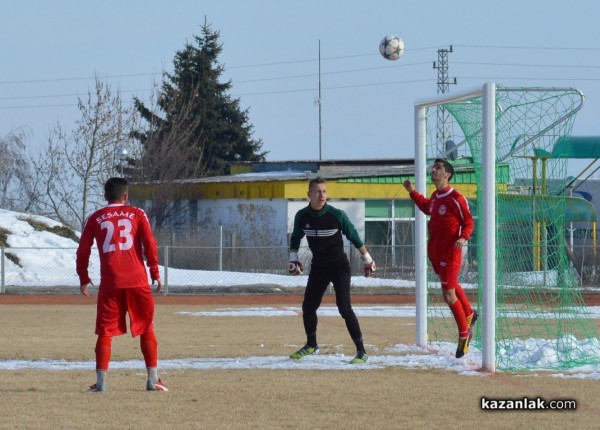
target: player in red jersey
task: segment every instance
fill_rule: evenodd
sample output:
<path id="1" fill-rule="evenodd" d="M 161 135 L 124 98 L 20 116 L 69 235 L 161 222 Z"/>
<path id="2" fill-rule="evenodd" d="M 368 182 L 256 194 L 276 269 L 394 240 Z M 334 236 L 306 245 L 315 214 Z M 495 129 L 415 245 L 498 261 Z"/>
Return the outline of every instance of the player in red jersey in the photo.
<path id="1" fill-rule="evenodd" d="M 428 256 L 435 272 L 439 277 L 441 282 L 443 297 L 450 308 L 458 327 L 459 335 L 456 358 L 460 358 L 467 353 L 470 340 L 472 336 L 472 329 L 478 317 L 478 313 L 474 311 L 458 280 L 462 259 L 462 250 L 471 236 L 474 224 L 466 198 L 448 184 L 454 174 L 454 168 L 449 162 L 443 159 L 436 159 L 431 169 L 431 178 L 437 189 L 429 199 L 417 192 L 410 180 L 404 181 L 404 187 L 409 193 L 410 197 L 421 211 L 430 217 L 428 225 L 429 236 L 428 245 Z"/>
<path id="2" fill-rule="evenodd" d="M 106 392 L 106 374 L 108 370 L 111 353 L 112 337 L 127 334 L 126 314 L 129 314 L 130 328 L 133 337 L 140 335 L 140 345 L 147 369 L 148 377 L 146 388 L 149 391 L 168 391 L 158 376 L 157 364 L 158 360 L 158 345 L 154 331 L 154 297 L 148 282 L 148 277 L 144 261 L 145 257 L 153 284 L 157 283 L 156 292 L 160 292 L 162 288 L 158 266 L 157 244 L 147 217 L 144 211 L 138 208 L 124 205 L 128 198 L 128 182 L 122 178 L 111 178 L 105 183 L 104 192 L 108 205 L 96 211 L 86 220 L 77 251 L 76 269 L 80 280 L 80 291 L 82 295 L 89 296 L 88 286 L 93 285 L 88 273 L 88 268 L 92 245 L 95 239 L 97 245 L 100 259 L 100 282 L 97 303 L 97 312 L 95 332 L 98 336 L 95 349 L 97 382 L 89 388 L 90 392 Z"/>

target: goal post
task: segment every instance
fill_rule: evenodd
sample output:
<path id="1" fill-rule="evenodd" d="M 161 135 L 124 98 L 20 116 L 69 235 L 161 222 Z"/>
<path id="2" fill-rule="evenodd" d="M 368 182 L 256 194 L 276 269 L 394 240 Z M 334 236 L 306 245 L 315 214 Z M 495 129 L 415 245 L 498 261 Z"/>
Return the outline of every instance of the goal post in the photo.
<path id="1" fill-rule="evenodd" d="M 415 103 L 415 188 L 420 194 L 427 195 L 426 189 L 427 157 L 426 151 L 427 143 L 427 109 L 449 103 L 457 102 L 482 97 L 483 149 L 484 164 L 483 195 L 483 211 L 487 216 L 481 220 L 483 233 L 486 238 L 486 255 L 481 272 L 483 283 L 486 287 L 482 292 L 483 298 L 482 307 L 486 309 L 482 316 L 483 336 L 484 342 L 482 350 L 482 368 L 491 371 L 495 371 L 495 238 L 494 230 L 495 220 L 495 107 L 495 83 L 486 83 L 482 89 L 472 90 L 448 97 Z M 427 283 L 426 216 L 420 211 L 415 211 L 415 250 L 416 308 L 417 327 L 416 332 L 416 344 L 421 347 L 426 346 L 428 341 L 427 328 Z M 447 154 L 438 154 L 443 158 Z"/>
<path id="2" fill-rule="evenodd" d="M 461 271 L 461 285 L 468 285 L 482 316 L 472 345 L 481 350 L 482 368 L 487 371 L 529 369 L 533 368 L 562 369 L 585 363 L 600 362 L 600 343 L 582 297 L 581 289 L 571 267 L 564 244 L 569 197 L 559 192 L 566 179 L 566 155 L 559 152 L 557 141 L 570 135 L 575 114 L 583 105 L 583 94 L 572 88 L 545 88 L 535 87 L 507 88 L 486 82 L 482 87 L 449 96 L 445 95 L 415 103 L 415 187 L 421 194 L 430 195 L 432 185 L 428 178 L 428 169 L 435 158 L 449 158 L 454 165 L 456 173 L 452 181 L 471 188 L 468 197 L 477 224 L 465 258 L 467 269 Z M 429 273 L 426 249 L 426 216 L 416 209 L 415 219 L 416 342 L 418 346 L 456 343 L 456 326 L 441 296 L 438 278 Z M 446 109 L 450 123 L 440 127 L 435 114 L 437 109 Z"/>
<path id="3" fill-rule="evenodd" d="M 496 132 L 495 103 L 496 86 L 492 83 L 486 83 L 483 88 L 482 103 L 482 208 L 480 220 L 482 225 L 481 230 L 483 234 L 483 264 L 481 272 L 482 283 L 482 368 L 493 373 L 496 369 L 495 357 L 496 353 L 495 319 L 496 311 L 496 243 L 495 227 L 496 203 Z"/>

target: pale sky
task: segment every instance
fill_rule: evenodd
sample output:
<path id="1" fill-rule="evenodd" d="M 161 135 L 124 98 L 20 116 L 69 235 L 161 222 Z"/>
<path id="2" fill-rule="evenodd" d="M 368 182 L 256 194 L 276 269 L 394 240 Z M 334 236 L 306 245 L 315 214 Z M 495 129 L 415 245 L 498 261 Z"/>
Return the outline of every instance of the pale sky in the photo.
<path id="1" fill-rule="evenodd" d="M 171 71 L 174 54 L 198 33 L 205 18 L 220 34 L 224 49 L 219 61 L 225 66 L 225 78 L 233 80 L 232 96 L 240 98 L 242 108 L 248 108 L 256 139 L 263 139 L 268 160 L 319 159 L 319 112 L 316 102 L 319 83 L 318 48 L 321 43 L 321 155 L 323 159 L 409 158 L 414 156 L 413 103 L 437 94 L 437 71 L 432 67 L 440 48 L 454 47 L 449 56 L 449 78 L 458 78 L 450 93 L 472 89 L 490 81 L 506 86 L 574 87 L 582 91 L 587 99 L 575 122 L 573 135 L 600 135 L 600 4 L 593 0 L 563 1 L 544 0 L 518 1 L 416 1 L 306 0 L 301 2 L 282 0 L 106 0 L 101 2 L 82 0 L 52 1 L 34 0 L 3 0 L 0 4 L 0 137 L 21 126 L 29 130 L 28 145 L 34 154 L 40 151 L 56 121 L 70 131 L 78 117 L 77 96 L 85 97 L 97 75 L 130 104 L 133 94 L 147 100 L 154 82 L 161 82 L 163 70 Z M 396 62 L 384 60 L 378 52 L 379 41 L 388 33 L 404 38 L 406 49 L 404 56 Z M 578 166 L 569 170 L 577 174 Z"/>

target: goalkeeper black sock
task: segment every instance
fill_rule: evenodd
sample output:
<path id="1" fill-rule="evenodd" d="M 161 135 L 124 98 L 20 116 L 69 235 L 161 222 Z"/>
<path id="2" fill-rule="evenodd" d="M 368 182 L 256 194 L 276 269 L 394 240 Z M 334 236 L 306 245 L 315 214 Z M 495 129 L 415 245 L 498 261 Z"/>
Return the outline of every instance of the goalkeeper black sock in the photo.
<path id="1" fill-rule="evenodd" d="M 307 345 L 314 348 L 317 347 L 317 342 L 316 331 L 315 333 L 307 335 Z"/>
<path id="2" fill-rule="evenodd" d="M 357 352 L 365 352 L 362 336 L 361 337 L 357 339 L 353 339 L 357 349 Z"/>

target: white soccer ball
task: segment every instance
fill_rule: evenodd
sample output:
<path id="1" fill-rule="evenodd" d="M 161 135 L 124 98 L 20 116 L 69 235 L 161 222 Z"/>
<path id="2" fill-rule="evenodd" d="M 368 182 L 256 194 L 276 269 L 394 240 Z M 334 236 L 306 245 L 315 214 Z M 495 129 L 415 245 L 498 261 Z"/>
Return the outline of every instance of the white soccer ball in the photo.
<path id="1" fill-rule="evenodd" d="M 388 60 L 397 60 L 403 55 L 404 51 L 404 42 L 400 37 L 389 35 L 382 39 L 379 45 L 379 50 L 382 56 Z"/>

